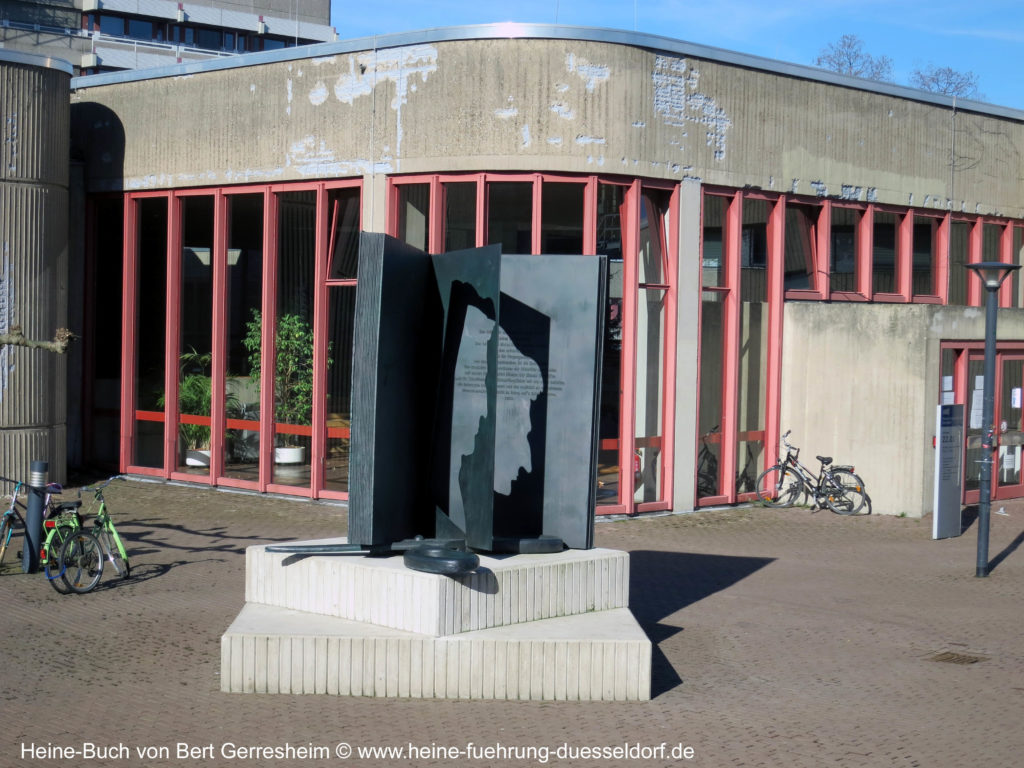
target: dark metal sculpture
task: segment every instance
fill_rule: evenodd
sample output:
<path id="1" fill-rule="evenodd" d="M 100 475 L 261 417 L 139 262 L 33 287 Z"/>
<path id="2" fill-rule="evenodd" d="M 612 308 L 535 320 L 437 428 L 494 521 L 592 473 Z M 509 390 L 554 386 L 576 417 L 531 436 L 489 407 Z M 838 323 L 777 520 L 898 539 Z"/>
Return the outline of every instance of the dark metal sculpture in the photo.
<path id="1" fill-rule="evenodd" d="M 348 545 L 281 545 L 268 550 L 298 554 L 387 554 L 403 551 L 409 567 L 454 574 L 476 568 L 476 556 L 464 549 L 488 552 L 548 552 L 592 547 L 599 393 L 607 269 L 606 257 L 502 255 L 498 246 L 429 256 L 385 235 L 361 233 L 354 350 Z"/>

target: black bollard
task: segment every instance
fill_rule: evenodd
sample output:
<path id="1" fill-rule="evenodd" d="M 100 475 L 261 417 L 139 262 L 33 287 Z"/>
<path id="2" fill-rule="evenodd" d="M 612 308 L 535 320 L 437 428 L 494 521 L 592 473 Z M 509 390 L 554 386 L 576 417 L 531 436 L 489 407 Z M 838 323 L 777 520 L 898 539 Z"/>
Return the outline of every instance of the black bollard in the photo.
<path id="1" fill-rule="evenodd" d="M 32 461 L 30 469 L 30 478 L 29 483 L 31 487 L 27 495 L 27 506 L 25 523 L 26 527 L 22 555 L 22 568 L 24 573 L 34 573 L 39 569 L 40 551 L 43 539 L 43 517 L 48 471 L 48 462 L 42 461 Z"/>

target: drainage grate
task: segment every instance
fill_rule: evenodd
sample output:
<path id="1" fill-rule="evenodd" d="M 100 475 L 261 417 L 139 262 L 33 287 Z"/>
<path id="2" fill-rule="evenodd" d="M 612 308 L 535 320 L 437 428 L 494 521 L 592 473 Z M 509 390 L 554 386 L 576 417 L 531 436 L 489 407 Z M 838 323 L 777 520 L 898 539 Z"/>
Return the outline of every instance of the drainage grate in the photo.
<path id="1" fill-rule="evenodd" d="M 988 657 L 974 655 L 949 651 L 945 651 L 935 654 L 927 659 L 931 661 L 965 665 L 972 664 L 987 660 Z"/>

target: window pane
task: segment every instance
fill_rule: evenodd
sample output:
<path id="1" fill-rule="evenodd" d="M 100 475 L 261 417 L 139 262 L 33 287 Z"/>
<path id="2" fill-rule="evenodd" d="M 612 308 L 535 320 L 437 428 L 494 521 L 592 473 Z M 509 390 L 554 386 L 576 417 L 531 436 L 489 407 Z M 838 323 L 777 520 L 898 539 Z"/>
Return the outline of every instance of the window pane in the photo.
<path id="1" fill-rule="evenodd" d="M 327 374 L 327 437 L 324 488 L 337 491 L 349 491 L 349 453 L 351 420 L 352 356 L 356 288 L 352 286 L 330 288 L 328 326 L 330 349 Z"/>
<path id="2" fill-rule="evenodd" d="M 328 214 L 331 230 L 329 279 L 356 279 L 360 222 L 360 189 L 354 188 L 334 189 L 328 191 Z"/>
<path id="3" fill-rule="evenodd" d="M 488 184 L 487 244 L 500 244 L 504 254 L 528 254 L 532 252 L 532 182 L 494 182 Z"/>
<path id="4" fill-rule="evenodd" d="M 544 183 L 542 187 L 541 254 L 581 254 L 583 250 L 583 207 L 584 185 L 564 183 Z"/>
<path id="5" fill-rule="evenodd" d="M 99 31 L 103 34 L 121 36 L 125 35 L 125 21 L 122 17 L 105 14 L 99 14 L 97 17 L 97 23 Z"/>
<path id="6" fill-rule="evenodd" d="M 1000 244 L 1003 228 L 1001 225 L 985 223 L 982 228 L 982 248 L 981 261 L 1001 261 Z"/>
<path id="7" fill-rule="evenodd" d="M 741 301 L 766 302 L 767 292 L 766 280 L 767 248 L 767 239 L 766 235 L 769 206 L 767 201 L 746 199 L 743 203 L 743 216 L 741 254 Z"/>
<path id="8" fill-rule="evenodd" d="M 740 336 L 739 340 L 737 439 L 736 493 L 754 492 L 756 479 L 762 468 L 764 447 L 765 411 L 765 387 L 767 367 L 768 329 L 768 305 L 764 288 L 764 270 L 742 269 L 741 273 Z"/>
<path id="9" fill-rule="evenodd" d="M 703 212 L 702 267 L 702 286 L 721 287 L 725 285 L 724 255 L 724 225 L 725 213 L 728 201 L 724 198 L 705 194 Z"/>
<path id="10" fill-rule="evenodd" d="M 289 485 L 308 486 L 310 482 L 313 357 L 313 295 L 315 265 L 316 193 L 311 191 L 278 194 L 277 326 L 275 330 L 276 364 L 274 377 L 275 433 L 274 482 Z"/>
<path id="11" fill-rule="evenodd" d="M 724 303 L 722 294 L 703 291 L 701 309 L 700 346 L 700 395 L 698 421 L 702 442 L 698 452 L 696 481 L 698 498 L 720 495 L 720 479 L 722 400 L 722 358 Z"/>
<path id="12" fill-rule="evenodd" d="M 179 432 L 180 451 L 177 470 L 198 474 L 208 474 L 210 459 L 210 439 L 213 285 L 213 252 L 214 198 L 210 196 L 185 197 L 182 201 L 181 320 L 179 355 Z"/>
<path id="13" fill-rule="evenodd" d="M 980 416 L 976 421 L 970 418 L 965 418 L 966 423 L 966 445 L 964 471 L 964 491 L 978 490 L 980 485 L 980 475 L 981 461 L 984 453 L 981 447 L 982 432 Z M 982 402 L 984 386 L 984 361 L 982 357 L 971 356 L 968 360 L 968 370 L 967 383 L 968 395 L 966 411 L 970 414 L 971 403 Z"/>
<path id="14" fill-rule="evenodd" d="M 1020 226 L 1013 226 L 1013 242 L 1011 254 L 1013 264 L 1022 265 L 1022 248 L 1024 248 L 1024 242 L 1022 242 L 1022 232 L 1024 232 Z M 1011 307 L 1022 308 L 1021 289 L 1020 270 L 1016 270 L 1011 273 L 1012 285 Z"/>
<path id="15" fill-rule="evenodd" d="M 796 203 L 786 203 L 785 236 L 784 240 L 785 260 L 784 285 L 785 290 L 798 289 L 815 289 L 814 279 L 817 245 L 817 224 L 820 211 L 820 207 Z"/>
<path id="16" fill-rule="evenodd" d="M 430 195 L 430 185 L 425 183 L 402 185 L 398 187 L 399 205 L 398 237 L 408 244 L 425 251 L 429 251 Z"/>
<path id="17" fill-rule="evenodd" d="M 894 213 L 881 211 L 875 211 L 874 216 L 872 246 L 872 289 L 874 293 L 894 293 L 898 291 L 897 281 L 896 260 L 900 216 Z"/>
<path id="18" fill-rule="evenodd" d="M 164 411 L 164 385 L 166 310 L 166 291 L 168 204 L 166 198 L 148 198 L 137 201 L 137 311 L 135 333 L 136 364 L 135 377 L 135 406 L 139 415 L 136 420 L 133 450 L 133 464 L 147 467 L 163 467 Z"/>
<path id="19" fill-rule="evenodd" d="M 937 246 L 937 232 L 939 224 L 939 220 L 933 217 L 915 215 L 913 231 L 912 278 L 912 293 L 916 296 L 933 296 L 938 294 L 935 280 L 937 257 L 935 250 Z"/>
<path id="20" fill-rule="evenodd" d="M 830 264 L 830 287 L 832 291 L 847 291 L 852 292 L 857 290 L 857 253 L 859 225 L 863 212 L 857 209 L 834 206 L 831 211 Z"/>
<path id="21" fill-rule="evenodd" d="M 624 202 L 626 187 L 601 184 L 598 188 L 598 253 L 606 253 L 609 258 L 608 285 L 607 291 L 608 311 L 605 324 L 600 402 L 597 504 L 616 504 L 619 500 L 619 453 L 620 377 L 622 334 L 623 265 L 621 245 L 621 208 Z"/>
<path id="22" fill-rule="evenodd" d="M 261 193 L 228 196 L 227 273 L 226 417 L 224 476 L 256 482 L 259 478 L 259 371 L 261 322 L 260 313 L 262 290 L 264 197 Z"/>
<path id="23" fill-rule="evenodd" d="M 444 184 L 445 194 L 445 251 L 451 251 L 468 249 L 476 246 L 476 212 L 477 182 L 452 182 Z"/>
<path id="24" fill-rule="evenodd" d="M 642 284 L 664 284 L 667 280 L 665 273 L 666 266 L 669 219 L 669 210 L 671 195 L 670 191 L 645 188 L 642 193 L 642 201 L 640 215 L 638 281 Z"/>
<path id="25" fill-rule="evenodd" d="M 640 288 L 638 297 L 637 316 L 635 442 L 634 447 L 634 502 L 659 501 L 662 497 L 663 402 L 665 330 L 665 290 Z"/>
<path id="26" fill-rule="evenodd" d="M 205 49 L 218 50 L 222 47 L 223 39 L 220 30 L 205 28 L 200 28 L 196 30 L 196 46 Z"/>
<path id="27" fill-rule="evenodd" d="M 93 231 L 94 270 L 86 279 L 95 338 L 109 341 L 91 345 L 92 367 L 95 376 L 91 402 L 86 406 L 92 409 L 93 427 L 87 448 L 87 458 L 101 464 L 117 464 L 119 459 L 121 350 L 120 340 L 122 335 L 122 288 L 123 259 L 119 257 L 123 250 L 123 225 L 124 203 L 122 197 L 99 197 L 94 202 L 95 215 Z"/>
<path id="28" fill-rule="evenodd" d="M 140 19 L 129 19 L 127 30 L 130 37 L 142 40 L 152 40 L 154 36 L 154 30 L 152 22 Z"/>
<path id="29" fill-rule="evenodd" d="M 965 266 L 968 261 L 968 254 L 970 234 L 972 226 L 969 222 L 953 221 L 951 225 L 949 267 L 949 284 L 948 305 L 967 305 L 967 285 L 968 275 Z"/>

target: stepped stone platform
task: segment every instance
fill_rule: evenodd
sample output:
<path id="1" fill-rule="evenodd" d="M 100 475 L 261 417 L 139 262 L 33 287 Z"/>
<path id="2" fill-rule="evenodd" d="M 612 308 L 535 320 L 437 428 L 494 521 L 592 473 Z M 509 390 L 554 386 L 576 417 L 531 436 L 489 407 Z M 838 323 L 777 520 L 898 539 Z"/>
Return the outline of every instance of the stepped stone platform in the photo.
<path id="1" fill-rule="evenodd" d="M 456 578 L 406 569 L 401 557 L 335 556 L 299 556 L 267 552 L 262 545 L 247 549 L 246 605 L 221 639 L 221 689 L 226 692 L 297 693 L 408 697 L 573 700 L 639 700 L 650 699 L 651 644 L 628 609 L 629 554 L 606 549 L 575 550 L 543 555 L 481 556 L 479 570 Z M 314 543 L 345 542 L 334 538 Z"/>

